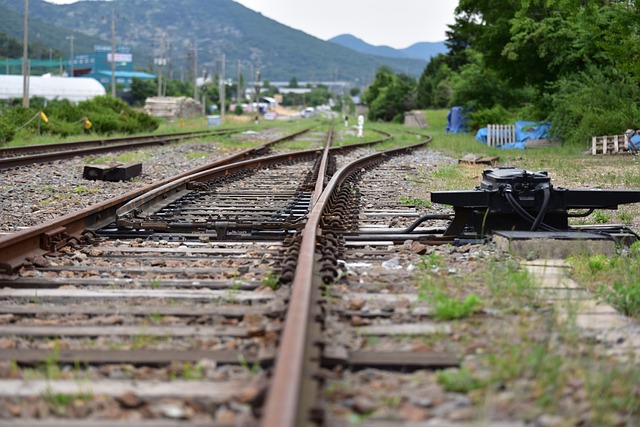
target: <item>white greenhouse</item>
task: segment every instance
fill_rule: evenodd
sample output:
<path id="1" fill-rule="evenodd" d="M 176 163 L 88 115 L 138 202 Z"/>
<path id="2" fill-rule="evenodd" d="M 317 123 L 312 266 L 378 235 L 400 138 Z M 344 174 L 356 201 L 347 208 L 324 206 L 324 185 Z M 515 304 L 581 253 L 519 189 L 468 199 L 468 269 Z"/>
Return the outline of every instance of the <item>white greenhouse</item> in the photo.
<path id="1" fill-rule="evenodd" d="M 41 97 L 49 100 L 58 99 L 65 99 L 75 103 L 93 98 L 101 95 L 105 95 L 106 91 L 100 82 L 92 78 L 78 78 L 47 76 L 38 77 L 34 76 L 29 78 L 29 97 Z M 23 76 L 19 75 L 0 75 L 0 100 L 6 100 L 23 97 Z"/>

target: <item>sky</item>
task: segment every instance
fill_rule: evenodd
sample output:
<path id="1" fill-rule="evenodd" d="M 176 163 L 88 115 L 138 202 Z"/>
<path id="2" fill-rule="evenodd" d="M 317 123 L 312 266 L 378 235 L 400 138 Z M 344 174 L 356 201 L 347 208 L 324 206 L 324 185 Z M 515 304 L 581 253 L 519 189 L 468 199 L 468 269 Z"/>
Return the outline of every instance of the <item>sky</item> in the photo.
<path id="1" fill-rule="evenodd" d="M 234 0 L 245 6 L 285 25 L 324 40 L 343 34 L 350 34 L 372 45 L 384 45 L 399 49 L 406 48 L 417 42 L 430 42 L 445 41 L 447 26 L 454 23 L 454 10 L 459 0 L 305 0 Z M 54 3 L 63 4 L 72 3 L 80 0 L 45 0 Z"/>

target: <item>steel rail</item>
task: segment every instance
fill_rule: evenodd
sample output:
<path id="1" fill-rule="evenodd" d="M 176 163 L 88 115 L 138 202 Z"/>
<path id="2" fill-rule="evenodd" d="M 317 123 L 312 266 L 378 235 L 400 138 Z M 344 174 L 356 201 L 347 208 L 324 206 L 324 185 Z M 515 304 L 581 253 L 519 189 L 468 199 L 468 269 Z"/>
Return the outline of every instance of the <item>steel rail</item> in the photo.
<path id="1" fill-rule="evenodd" d="M 78 236 L 87 228 L 106 222 L 115 217 L 117 209 L 129 201 L 146 193 L 171 182 L 206 170 L 234 163 L 242 159 L 259 153 L 267 149 L 271 145 L 293 138 L 310 130 L 306 129 L 277 139 L 258 147 L 247 149 L 233 155 L 158 182 L 136 190 L 131 191 L 121 196 L 107 200 L 89 207 L 46 222 L 38 226 L 32 227 L 0 238 L 0 271 L 10 274 L 24 264 L 25 258 L 31 255 L 42 255 L 52 250 L 48 243 L 60 236 Z"/>
<path id="2" fill-rule="evenodd" d="M 205 170 L 185 176 L 159 187 L 152 189 L 148 192 L 137 197 L 118 209 L 117 216 L 118 225 L 128 226 L 126 217 L 139 215 L 146 209 L 152 206 L 159 200 L 163 200 L 186 189 L 187 184 L 194 181 L 203 181 L 215 177 L 249 169 L 255 167 L 255 161 L 249 160 L 238 162 L 232 165 L 224 165 L 215 168 L 209 167 Z M 292 160 L 319 154 L 322 149 L 312 149 L 261 158 L 260 166 L 275 164 L 288 160 Z M 385 139 L 356 144 L 352 144 L 338 147 L 331 147 L 331 142 L 333 138 L 333 131 L 331 129 L 324 152 L 338 152 L 356 149 L 363 146 L 373 145 L 387 140 L 390 136 Z M 315 202 L 321 193 L 325 180 L 325 171 L 328 157 L 325 153 L 320 171 L 323 180 L 318 179 L 314 201 Z"/>
<path id="3" fill-rule="evenodd" d="M 217 135 L 242 131 L 239 127 L 238 129 L 222 129 L 158 134 L 127 136 L 123 137 L 105 138 L 67 142 L 9 147 L 0 148 L 0 158 L 19 155 L 40 153 L 48 151 L 65 150 L 69 150 L 84 147 L 95 147 L 109 145 L 115 145 L 120 143 L 138 141 L 152 138 L 153 139 L 161 138 L 178 137 L 186 138 L 191 137 L 198 137 L 204 135 Z"/>
<path id="4" fill-rule="evenodd" d="M 85 156 L 107 152 L 138 149 L 152 146 L 168 144 L 190 138 L 202 137 L 209 134 L 202 133 L 200 134 L 188 136 L 184 135 L 166 135 L 138 137 L 136 141 L 117 144 L 102 145 L 98 144 L 92 147 L 42 153 L 30 155 L 10 157 L 0 159 L 0 170 L 1 170 L 38 163 L 45 163 L 57 160 L 62 160 L 78 156 Z"/>
<path id="5" fill-rule="evenodd" d="M 318 176 L 317 178 L 313 196 L 313 201 L 312 205 L 316 203 L 320 196 L 323 190 L 325 183 L 328 164 L 329 152 L 332 143 L 333 137 L 333 127 L 329 133 L 322 156 L 321 162 L 319 166 Z"/>
<path id="6" fill-rule="evenodd" d="M 311 362 L 313 344 L 310 340 L 308 331 L 311 326 L 311 309 L 313 302 L 314 285 L 318 286 L 320 279 L 315 268 L 317 238 L 322 234 L 320 223 L 331 196 L 345 180 L 368 164 L 384 159 L 384 157 L 404 153 L 426 145 L 432 139 L 428 137 L 425 141 L 409 146 L 383 151 L 357 160 L 345 166 L 335 173 L 313 206 L 304 230 L 296 270 L 293 281 L 289 307 L 284 324 L 284 330 L 281 337 L 276 363 L 268 392 L 261 422 L 261 427 L 299 427 L 309 424 L 310 399 L 306 394 L 310 392 L 304 385 L 305 378 L 303 374 Z"/>

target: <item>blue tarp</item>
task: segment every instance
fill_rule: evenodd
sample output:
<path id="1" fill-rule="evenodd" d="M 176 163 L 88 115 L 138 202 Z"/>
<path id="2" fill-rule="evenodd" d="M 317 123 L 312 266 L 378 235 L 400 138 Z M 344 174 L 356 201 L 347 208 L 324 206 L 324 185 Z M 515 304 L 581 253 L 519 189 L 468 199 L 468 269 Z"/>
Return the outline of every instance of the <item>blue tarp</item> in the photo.
<path id="1" fill-rule="evenodd" d="M 451 108 L 447 115 L 447 121 L 446 132 L 451 133 L 459 133 L 466 132 L 466 128 L 467 118 L 462 107 L 457 106 Z"/>
<path id="2" fill-rule="evenodd" d="M 516 140 L 512 142 L 501 145 L 499 148 L 506 149 L 524 149 L 527 140 L 534 140 L 547 138 L 550 127 L 550 123 L 540 123 L 529 121 L 517 121 L 515 124 L 515 134 Z M 487 144 L 487 128 L 480 128 L 476 135 L 476 140 Z"/>

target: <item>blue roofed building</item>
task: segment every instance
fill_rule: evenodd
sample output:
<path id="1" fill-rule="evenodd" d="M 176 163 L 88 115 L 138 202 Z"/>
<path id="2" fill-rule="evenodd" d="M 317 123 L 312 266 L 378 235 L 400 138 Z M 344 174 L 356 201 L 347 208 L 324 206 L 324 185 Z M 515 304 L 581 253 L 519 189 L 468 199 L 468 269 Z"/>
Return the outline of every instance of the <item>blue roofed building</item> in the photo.
<path id="1" fill-rule="evenodd" d="M 115 54 L 113 54 L 111 45 L 95 45 L 93 53 L 88 54 L 74 55 L 71 65 L 74 77 L 90 77 L 96 79 L 106 88 L 110 88 L 113 75 L 117 85 L 123 86 L 125 91 L 129 90 L 134 78 L 145 79 L 156 79 L 155 75 L 143 72 L 134 71 L 133 64 L 133 54 L 130 46 L 124 45 L 115 45 Z M 115 66 L 112 70 L 112 64 L 115 60 Z"/>

